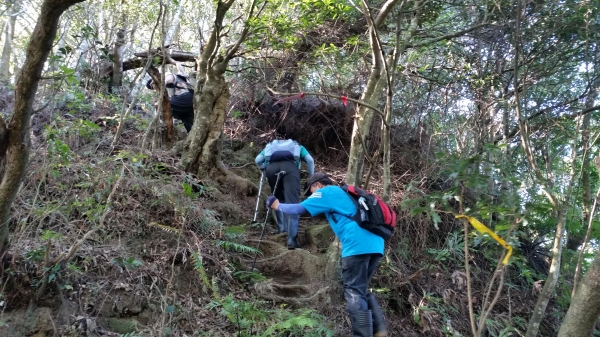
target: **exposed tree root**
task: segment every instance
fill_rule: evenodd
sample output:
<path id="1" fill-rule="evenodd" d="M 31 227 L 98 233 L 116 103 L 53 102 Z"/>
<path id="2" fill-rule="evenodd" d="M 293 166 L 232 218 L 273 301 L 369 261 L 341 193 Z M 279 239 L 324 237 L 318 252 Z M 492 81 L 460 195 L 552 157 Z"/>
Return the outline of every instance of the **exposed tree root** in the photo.
<path id="1" fill-rule="evenodd" d="M 293 307 L 312 307 L 332 302 L 331 292 L 339 290 L 329 281 L 334 273 L 331 260 L 336 260 L 332 254 L 335 250 L 330 250 L 325 254 L 311 254 L 308 250 L 302 249 L 288 250 L 284 244 L 270 240 L 262 240 L 260 247 L 264 257 L 256 260 L 256 267 L 266 276 L 270 278 L 266 281 L 253 286 L 258 296 L 265 299 L 287 304 Z M 319 237 L 325 235 L 321 229 L 307 233 L 307 241 L 318 242 L 319 238 L 309 236 L 315 235 Z M 248 239 L 247 242 L 258 243 L 258 239 Z M 246 260 L 245 263 L 252 264 L 253 260 Z"/>
<path id="2" fill-rule="evenodd" d="M 258 187 L 252 182 L 247 179 L 243 178 L 232 172 L 227 170 L 222 164 L 218 164 L 217 167 L 219 175 L 215 175 L 215 179 L 225 186 L 232 187 L 236 194 L 246 196 L 253 196 L 258 194 Z"/>
<path id="3" fill-rule="evenodd" d="M 313 306 L 316 304 L 328 303 L 330 301 L 329 296 L 329 286 L 322 287 L 315 291 L 310 296 L 306 296 L 311 292 L 310 286 L 306 285 L 285 285 L 274 282 L 274 280 L 270 280 L 253 286 L 259 296 L 265 299 L 271 300 L 288 304 L 295 307 L 302 307 Z"/>

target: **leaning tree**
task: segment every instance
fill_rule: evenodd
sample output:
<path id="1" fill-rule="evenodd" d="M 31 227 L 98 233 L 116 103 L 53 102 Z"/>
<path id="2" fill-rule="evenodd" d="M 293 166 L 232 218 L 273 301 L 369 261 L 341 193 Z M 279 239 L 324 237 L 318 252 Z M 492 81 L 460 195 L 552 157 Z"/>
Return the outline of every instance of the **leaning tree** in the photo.
<path id="1" fill-rule="evenodd" d="M 14 110 L 7 124 L 0 115 L 0 163 L 5 162 L 5 166 L 0 172 L 0 255 L 8 248 L 10 207 L 17 193 L 25 171 L 28 160 L 30 143 L 30 126 L 34 99 L 43 68 L 54 42 L 60 17 L 69 7 L 84 0 L 45 0 L 42 4 L 39 16 L 26 51 L 26 59 L 16 78 L 14 100 Z"/>

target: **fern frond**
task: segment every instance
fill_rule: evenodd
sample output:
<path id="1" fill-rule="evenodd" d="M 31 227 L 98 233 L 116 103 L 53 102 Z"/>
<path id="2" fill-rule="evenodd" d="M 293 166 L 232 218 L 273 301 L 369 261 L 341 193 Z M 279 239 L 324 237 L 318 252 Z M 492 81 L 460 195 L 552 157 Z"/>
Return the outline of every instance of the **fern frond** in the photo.
<path id="1" fill-rule="evenodd" d="M 166 225 L 160 224 L 156 222 L 151 222 L 147 225 L 149 226 L 157 228 L 163 231 L 168 232 L 174 234 L 179 234 L 180 230 L 177 229 Z"/>
<path id="2" fill-rule="evenodd" d="M 204 267 L 202 263 L 202 259 L 199 252 L 192 253 L 192 259 L 194 264 L 194 268 L 198 271 L 200 275 L 200 279 L 201 279 L 205 287 L 211 289 L 211 290 L 218 301 L 220 297 L 217 289 L 215 280 L 209 281 L 208 276 Z"/>
<path id="3" fill-rule="evenodd" d="M 293 328 L 298 328 L 302 329 L 307 328 L 314 328 L 320 326 L 320 322 L 316 319 L 311 316 L 312 310 L 308 310 L 301 313 L 300 315 L 291 317 L 284 321 L 275 323 L 275 324 L 270 326 L 261 336 L 262 337 L 272 336 L 281 334 L 281 332 L 290 330 Z"/>
<path id="4" fill-rule="evenodd" d="M 215 240 L 214 243 L 215 245 L 220 246 L 227 250 L 232 250 L 239 253 L 257 253 L 262 255 L 262 252 L 261 252 L 255 248 L 229 241 Z"/>
<path id="5" fill-rule="evenodd" d="M 226 237 L 230 239 L 234 239 L 239 237 L 243 235 L 246 231 L 244 227 L 238 226 L 228 226 L 224 228 L 224 233 Z"/>
<path id="6" fill-rule="evenodd" d="M 218 293 L 218 285 L 217 280 L 214 276 L 212 279 L 212 289 L 215 294 L 215 297 Z"/>

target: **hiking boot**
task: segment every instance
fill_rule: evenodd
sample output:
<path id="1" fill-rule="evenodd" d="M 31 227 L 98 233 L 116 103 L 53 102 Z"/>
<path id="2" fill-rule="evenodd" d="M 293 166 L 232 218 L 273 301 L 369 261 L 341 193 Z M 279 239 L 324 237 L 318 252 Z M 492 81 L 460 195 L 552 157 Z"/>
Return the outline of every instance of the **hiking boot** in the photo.
<path id="1" fill-rule="evenodd" d="M 387 327 L 383 313 L 381 309 L 375 296 L 369 291 L 366 296 L 368 307 L 372 314 L 372 321 L 373 327 L 374 337 L 388 337 Z"/>
<path id="2" fill-rule="evenodd" d="M 301 247 L 298 243 L 296 238 L 289 238 L 288 236 L 287 243 L 288 250 L 293 250 L 297 248 L 301 248 Z"/>
<path id="3" fill-rule="evenodd" d="M 300 247 L 297 241 L 298 230 L 299 222 L 299 216 L 295 215 L 284 215 L 286 221 L 288 234 L 287 241 L 287 246 L 289 250 L 293 250 Z"/>
<path id="4" fill-rule="evenodd" d="M 352 326 L 353 337 L 373 337 L 372 314 L 370 310 L 360 310 L 353 312 L 349 312 Z"/>
<path id="5" fill-rule="evenodd" d="M 278 228 L 277 234 L 283 233 L 286 232 L 286 227 L 287 227 L 284 221 L 284 216 L 283 212 L 279 211 L 280 210 L 275 210 L 276 220 L 277 220 Z"/>

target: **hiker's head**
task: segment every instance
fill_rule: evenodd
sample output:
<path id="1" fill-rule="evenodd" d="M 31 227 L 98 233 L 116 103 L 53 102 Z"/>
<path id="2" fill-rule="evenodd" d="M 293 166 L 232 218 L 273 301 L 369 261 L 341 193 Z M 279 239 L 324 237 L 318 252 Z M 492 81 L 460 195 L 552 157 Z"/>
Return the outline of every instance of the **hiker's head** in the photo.
<path id="1" fill-rule="evenodd" d="M 271 141 L 278 140 L 285 140 L 287 139 L 285 133 L 275 132 L 274 132 L 272 136 L 272 137 Z"/>
<path id="2" fill-rule="evenodd" d="M 170 72 L 166 72 L 165 75 L 165 83 L 167 86 L 168 87 L 174 87 L 175 77 L 175 75 L 174 74 Z M 151 77 L 146 83 L 146 87 L 150 89 L 154 89 L 154 82 Z"/>
<path id="3" fill-rule="evenodd" d="M 319 189 L 329 185 L 333 185 L 334 183 L 329 177 L 328 175 L 322 172 L 315 172 L 307 181 L 304 188 L 304 193 L 307 197 Z"/>
<path id="4" fill-rule="evenodd" d="M 174 88 L 175 86 L 175 76 L 174 74 L 170 72 L 166 72 L 165 75 L 165 84 L 167 88 Z"/>

